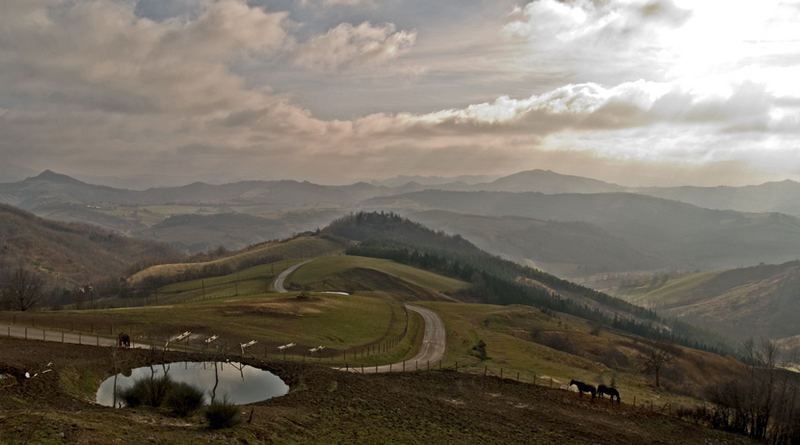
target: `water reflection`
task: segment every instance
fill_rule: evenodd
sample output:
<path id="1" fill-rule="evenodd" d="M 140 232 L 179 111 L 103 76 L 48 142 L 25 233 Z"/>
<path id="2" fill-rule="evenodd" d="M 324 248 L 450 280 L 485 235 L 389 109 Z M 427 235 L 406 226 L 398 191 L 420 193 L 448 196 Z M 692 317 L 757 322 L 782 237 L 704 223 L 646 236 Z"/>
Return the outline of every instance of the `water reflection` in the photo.
<path id="1" fill-rule="evenodd" d="M 176 362 L 168 364 L 140 367 L 109 377 L 102 382 L 96 394 L 96 402 L 101 405 L 120 407 L 122 403 L 118 396 L 121 391 L 132 386 L 136 380 L 167 375 L 174 381 L 187 383 L 204 391 L 204 401 L 207 405 L 212 399 L 221 400 L 226 397 L 228 401 L 237 404 L 247 404 L 286 394 L 289 388 L 279 377 L 267 371 L 234 362 Z"/>

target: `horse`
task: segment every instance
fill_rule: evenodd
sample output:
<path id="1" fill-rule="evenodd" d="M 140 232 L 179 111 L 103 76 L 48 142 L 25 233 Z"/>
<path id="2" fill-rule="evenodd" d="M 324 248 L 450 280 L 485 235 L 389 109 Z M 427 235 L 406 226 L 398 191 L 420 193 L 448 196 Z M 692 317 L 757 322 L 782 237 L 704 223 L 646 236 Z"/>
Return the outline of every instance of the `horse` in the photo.
<path id="1" fill-rule="evenodd" d="M 596 388 L 592 385 L 577 381 L 573 379 L 570 382 L 569 386 L 575 385 L 578 389 L 581 396 L 584 392 L 591 393 L 592 399 L 594 399 L 596 395 Z"/>
<path id="2" fill-rule="evenodd" d="M 129 335 L 128 334 L 123 332 L 118 335 L 118 347 L 121 347 L 130 348 L 131 344 L 131 340 Z"/>
<path id="3" fill-rule="evenodd" d="M 616 388 L 600 384 L 597 388 L 598 397 L 603 398 L 604 394 L 608 394 L 610 397 L 612 404 L 615 396 L 619 405 L 621 402 L 619 393 Z"/>

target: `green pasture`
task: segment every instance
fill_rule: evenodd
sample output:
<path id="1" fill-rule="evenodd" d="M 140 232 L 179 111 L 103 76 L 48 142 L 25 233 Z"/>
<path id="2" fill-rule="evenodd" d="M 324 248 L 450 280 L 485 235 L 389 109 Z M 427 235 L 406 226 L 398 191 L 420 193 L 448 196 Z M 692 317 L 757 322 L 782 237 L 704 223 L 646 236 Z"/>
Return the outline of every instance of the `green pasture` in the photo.
<path id="1" fill-rule="evenodd" d="M 305 265 L 293 273 L 287 280 L 287 284 L 302 287 L 306 286 L 315 287 L 327 285 L 329 290 L 343 290 L 333 288 L 336 286 L 346 286 L 346 281 L 337 276 L 354 269 L 367 269 L 383 273 L 423 288 L 441 292 L 453 292 L 469 286 L 465 282 L 384 259 L 345 255 L 338 255 L 319 258 Z"/>
<path id="2" fill-rule="evenodd" d="M 515 305 L 509 306 L 443 302 L 418 303 L 437 312 L 445 323 L 447 332 L 447 347 L 445 365 L 453 368 L 458 361 L 459 370 L 480 374 L 487 368 L 489 375 L 498 375 L 503 367 L 504 377 L 516 378 L 518 372 L 522 381 L 531 382 L 535 374 L 539 384 L 547 384 L 552 376 L 554 386 L 566 386 L 572 378 L 594 384 L 602 383 L 609 384 L 612 378 L 626 403 L 631 403 L 634 396 L 639 401 L 645 400 L 663 404 L 689 405 L 695 399 L 652 386 L 652 377 L 636 372 L 637 363 L 632 358 L 629 369 L 613 369 L 598 361 L 587 357 L 593 351 L 609 351 L 622 345 L 628 338 L 605 330 L 592 334 L 592 327 L 548 316 L 536 308 Z M 549 335 L 567 339 L 557 349 L 538 342 L 533 338 L 543 339 Z M 487 360 L 480 361 L 471 350 L 482 339 L 486 344 Z"/>
<path id="3" fill-rule="evenodd" d="M 279 259 L 287 259 L 308 258 L 332 253 L 341 249 L 340 245 L 332 241 L 317 237 L 298 237 L 287 241 L 258 244 L 240 253 L 208 262 L 167 264 L 153 266 L 137 273 L 129 278 L 129 283 L 138 283 L 150 276 L 169 277 L 179 276 L 184 273 L 198 271 L 209 265 L 216 265 L 229 267 L 233 270 L 241 269 L 245 265 L 257 262 L 273 262 Z"/>

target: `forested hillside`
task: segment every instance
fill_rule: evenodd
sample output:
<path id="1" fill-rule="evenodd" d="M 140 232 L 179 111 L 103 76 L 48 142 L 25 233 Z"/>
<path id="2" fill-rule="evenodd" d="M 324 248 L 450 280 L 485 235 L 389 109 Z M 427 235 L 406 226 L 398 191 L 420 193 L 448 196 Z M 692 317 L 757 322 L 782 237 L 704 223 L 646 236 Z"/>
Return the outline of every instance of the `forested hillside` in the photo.
<path id="1" fill-rule="evenodd" d="M 347 249 L 347 254 L 385 258 L 470 282 L 471 287 L 459 293 L 459 297 L 466 301 L 497 304 L 527 304 L 551 311 L 565 312 L 596 323 L 617 328 L 648 337 L 665 339 L 689 345 L 715 349 L 726 347 L 714 339 L 689 326 L 678 323 L 666 323 L 653 312 L 538 270 L 505 260 L 482 251 L 458 235 L 452 236 L 437 232 L 392 213 L 358 213 L 337 220 L 322 231 L 323 236 L 356 241 Z"/>
<path id="2" fill-rule="evenodd" d="M 72 289 L 77 285 L 88 283 L 113 283 L 128 275 L 137 264 L 178 261 L 186 257 L 181 252 L 165 244 L 134 239 L 102 230 L 88 225 L 63 223 L 46 220 L 10 206 L 0 204 L 0 271 L 9 274 L 20 268 L 27 270 L 41 278 L 45 287 Z"/>

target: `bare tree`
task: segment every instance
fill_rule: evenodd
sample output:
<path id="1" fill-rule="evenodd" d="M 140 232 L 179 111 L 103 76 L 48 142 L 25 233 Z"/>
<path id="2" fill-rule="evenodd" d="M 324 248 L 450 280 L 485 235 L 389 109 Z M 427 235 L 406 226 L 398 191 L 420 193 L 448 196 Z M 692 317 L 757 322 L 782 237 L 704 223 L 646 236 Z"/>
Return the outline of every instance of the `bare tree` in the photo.
<path id="1" fill-rule="evenodd" d="M 641 367 L 642 371 L 648 374 L 653 374 L 655 377 L 655 383 L 656 387 L 660 387 L 660 376 L 664 367 L 674 359 L 674 356 L 661 345 L 654 345 L 641 357 Z"/>
<path id="2" fill-rule="evenodd" d="M 19 264 L 17 268 L 7 275 L 5 282 L 0 290 L 2 293 L 2 298 L 13 310 L 25 311 L 34 307 L 42 300 L 42 289 L 44 281 L 41 276 Z"/>

